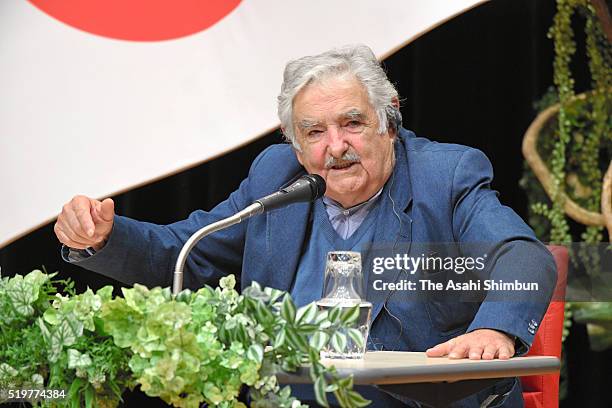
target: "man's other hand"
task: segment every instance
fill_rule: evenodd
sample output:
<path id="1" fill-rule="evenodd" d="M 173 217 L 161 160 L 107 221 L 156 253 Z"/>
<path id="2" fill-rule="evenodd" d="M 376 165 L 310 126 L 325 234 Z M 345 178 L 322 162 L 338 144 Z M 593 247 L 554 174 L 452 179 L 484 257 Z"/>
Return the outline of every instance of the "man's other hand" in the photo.
<path id="1" fill-rule="evenodd" d="M 447 356 L 451 359 L 457 359 L 468 358 L 474 360 L 478 360 L 482 359 L 487 360 L 498 358 L 503 360 L 508 359 L 513 356 L 515 352 L 514 345 L 515 342 L 506 334 L 496 330 L 488 329 L 479 329 L 454 338 L 446 342 L 437 345 L 427 350 L 425 354 L 429 357 L 438 357 Z"/>
<path id="2" fill-rule="evenodd" d="M 110 198 L 100 201 L 80 195 L 75 197 L 63 206 L 62 210 L 54 226 L 54 231 L 59 241 L 70 248 L 81 249 L 92 247 L 96 250 L 101 249 L 106 242 L 112 230 L 114 215 L 114 202 Z"/>

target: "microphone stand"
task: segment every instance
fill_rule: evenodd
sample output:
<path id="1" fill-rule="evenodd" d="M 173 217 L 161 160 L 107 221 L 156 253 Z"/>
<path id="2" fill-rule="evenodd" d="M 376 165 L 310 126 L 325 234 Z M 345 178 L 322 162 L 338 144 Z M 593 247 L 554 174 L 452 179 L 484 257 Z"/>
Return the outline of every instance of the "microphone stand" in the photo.
<path id="1" fill-rule="evenodd" d="M 264 210 L 264 206 L 260 202 L 255 202 L 236 214 L 208 225 L 195 232 L 186 242 L 183 246 L 178 256 L 175 266 L 172 290 L 173 295 L 177 295 L 182 290 L 183 282 L 183 271 L 188 255 L 193 248 L 201 239 L 214 232 L 227 228 L 255 215 L 261 214 Z"/>

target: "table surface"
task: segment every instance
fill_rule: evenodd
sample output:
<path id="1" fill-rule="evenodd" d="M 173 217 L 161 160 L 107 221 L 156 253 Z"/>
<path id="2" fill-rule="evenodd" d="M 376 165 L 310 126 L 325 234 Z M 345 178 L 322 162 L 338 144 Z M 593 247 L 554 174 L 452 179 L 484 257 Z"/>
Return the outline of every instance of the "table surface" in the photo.
<path id="1" fill-rule="evenodd" d="M 422 352 L 407 352 L 375 351 L 366 353 L 364 359 L 358 360 L 339 359 L 329 360 L 321 360 L 324 365 L 334 365 L 341 376 L 353 375 L 355 384 L 403 384 L 433 382 L 452 382 L 465 380 L 497 378 L 558 373 L 560 366 L 559 358 L 549 356 L 515 357 L 508 360 L 474 360 L 464 359 L 452 360 L 445 357 L 428 357 Z M 295 373 L 283 373 L 278 376 L 280 381 L 284 383 L 311 383 L 308 373 L 308 367 L 304 367 Z"/>

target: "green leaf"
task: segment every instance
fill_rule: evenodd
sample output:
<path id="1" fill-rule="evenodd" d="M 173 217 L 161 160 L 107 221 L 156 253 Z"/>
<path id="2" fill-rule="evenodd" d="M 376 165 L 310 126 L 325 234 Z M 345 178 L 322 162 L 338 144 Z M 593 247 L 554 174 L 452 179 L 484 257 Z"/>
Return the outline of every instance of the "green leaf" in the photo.
<path id="1" fill-rule="evenodd" d="M 281 308 L 281 315 L 285 321 L 290 323 L 294 323 L 296 315 L 296 309 L 294 304 L 289 294 L 286 294 L 282 303 Z"/>
<path id="2" fill-rule="evenodd" d="M 320 329 L 320 326 L 313 324 L 303 324 L 298 327 L 299 332 L 302 334 L 307 335 L 311 335 L 313 334 Z"/>
<path id="3" fill-rule="evenodd" d="M 96 295 L 100 297 L 100 299 L 104 302 L 108 301 L 112 299 L 113 290 L 113 286 L 107 285 L 96 291 Z"/>
<path id="4" fill-rule="evenodd" d="M 32 305 L 38 298 L 41 286 L 49 279 L 49 276 L 44 274 L 40 270 L 35 270 L 28 274 L 24 277 L 20 275 L 16 275 L 9 280 L 5 288 L 5 292 L 9 299 L 13 309 L 19 317 L 30 317 L 34 312 Z"/>
<path id="5" fill-rule="evenodd" d="M 68 396 L 71 401 L 71 406 L 75 408 L 80 408 L 80 392 L 82 388 L 87 385 L 86 381 L 81 378 L 75 378 L 70 387 L 68 391 Z"/>
<path id="6" fill-rule="evenodd" d="M 184 303 L 189 303 L 191 300 L 192 296 L 192 292 L 191 290 L 187 288 L 178 293 L 176 297 L 176 301 Z"/>
<path id="7" fill-rule="evenodd" d="M 347 325 L 356 321 L 359 316 L 360 310 L 360 308 L 358 304 L 357 305 L 350 307 L 347 308 L 343 308 L 342 314 L 340 318 L 340 321 L 345 325 Z"/>
<path id="8" fill-rule="evenodd" d="M 126 305 L 137 311 L 142 312 L 146 310 L 146 298 L 149 293 L 149 289 L 141 284 L 135 284 L 132 288 L 121 288 L 125 301 Z"/>
<path id="9" fill-rule="evenodd" d="M 7 379 L 14 377 L 18 375 L 18 371 L 9 365 L 5 363 L 0 363 L 0 380 Z"/>
<path id="10" fill-rule="evenodd" d="M 347 391 L 346 389 L 339 386 L 339 387 L 334 393 L 335 396 L 339 403 L 341 407 L 352 407 L 350 400 L 348 398 Z"/>
<path id="11" fill-rule="evenodd" d="M 223 395 L 221 390 L 216 386 L 212 383 L 208 382 L 205 383 L 203 392 L 206 399 L 212 403 L 212 404 L 217 405 L 223 401 Z M 229 275 L 232 276 L 234 275 Z"/>
<path id="12" fill-rule="evenodd" d="M 48 347 L 48 357 L 50 362 L 55 363 L 59 358 L 64 346 L 70 346 L 74 344 L 77 338 L 81 336 L 83 332 L 83 324 L 74 318 L 70 319 L 69 316 L 64 316 L 63 320 L 56 326 L 53 326 L 51 329 L 47 328 L 42 319 L 38 319 L 39 328 L 40 327 Z"/>
<path id="13" fill-rule="evenodd" d="M 298 324 L 303 323 L 311 323 L 317 313 L 317 306 L 315 302 L 309 304 L 300 308 L 297 312 L 296 321 Z"/>
<path id="14" fill-rule="evenodd" d="M 262 302 L 260 301 L 256 301 L 255 314 L 256 320 L 263 324 L 269 324 L 274 320 L 274 316 L 267 306 Z"/>
<path id="15" fill-rule="evenodd" d="M 291 390 L 290 386 L 286 386 L 282 388 L 279 394 L 279 395 L 281 399 L 288 399 L 291 395 Z"/>
<path id="16" fill-rule="evenodd" d="M 309 345 L 318 351 L 319 351 L 327 344 L 329 340 L 329 336 L 326 332 L 318 331 L 311 337 L 309 341 Z"/>
<path id="17" fill-rule="evenodd" d="M 329 407 L 329 405 L 326 394 L 325 390 L 327 386 L 325 379 L 323 375 L 321 375 L 315 380 L 314 386 L 315 396 L 318 404 L 324 407 Z"/>
<path id="18" fill-rule="evenodd" d="M 313 348 L 309 348 L 307 353 L 311 364 L 310 367 L 310 376 L 313 383 L 319 375 L 326 369 L 320 362 L 320 352 Z"/>
<path id="19" fill-rule="evenodd" d="M 278 332 L 274 340 L 274 342 L 273 347 L 276 349 L 280 347 L 285 343 L 286 339 L 286 332 L 285 328 L 281 328 Z"/>
<path id="20" fill-rule="evenodd" d="M 233 275 L 229 275 L 220 279 L 219 286 L 223 289 L 231 290 L 235 288 L 236 282 L 235 276 Z"/>
<path id="21" fill-rule="evenodd" d="M 94 391 L 92 386 L 88 386 L 86 390 L 85 391 L 85 407 L 87 408 L 91 408 L 93 407 L 94 399 Z"/>
<path id="22" fill-rule="evenodd" d="M 264 289 L 264 293 L 265 293 L 270 297 L 269 302 L 270 304 L 274 304 L 284 293 L 283 291 L 273 288 L 267 287 Z"/>
<path id="23" fill-rule="evenodd" d="M 192 310 L 190 306 L 182 302 L 176 301 L 171 301 L 169 302 L 160 304 L 157 308 L 153 309 L 146 323 L 147 328 L 150 332 L 159 336 L 163 336 L 169 330 L 177 330 L 187 325 L 191 320 Z"/>
<path id="24" fill-rule="evenodd" d="M 348 376 L 337 380 L 338 385 L 344 388 L 351 389 L 353 388 L 353 376 L 351 375 Z"/>
<path id="25" fill-rule="evenodd" d="M 339 387 L 338 386 L 337 384 L 331 384 L 327 386 L 325 390 L 329 393 L 329 392 L 333 392 L 337 391 Z"/>
<path id="26" fill-rule="evenodd" d="M 290 344 L 296 349 L 305 352 L 307 351 L 308 345 L 304 337 L 293 328 L 288 326 L 285 330 L 286 330 L 287 338 Z"/>
<path id="27" fill-rule="evenodd" d="M 348 390 L 347 392 L 347 396 L 352 405 L 352 406 L 359 407 L 363 407 L 368 406 L 371 402 L 371 401 L 364 398 L 357 392 L 353 390 Z"/>
<path id="28" fill-rule="evenodd" d="M 259 344 L 252 344 L 249 348 L 247 352 L 247 357 L 253 361 L 260 363 L 262 362 L 264 354 L 263 347 Z"/>
<path id="29" fill-rule="evenodd" d="M 339 306 L 334 306 L 329 312 L 328 317 L 329 321 L 333 323 L 338 323 L 338 321 L 341 315 L 342 310 L 341 309 Z"/>
<path id="30" fill-rule="evenodd" d="M 31 378 L 32 384 L 36 386 L 37 387 L 43 388 L 44 382 L 44 377 L 41 375 L 37 373 L 36 373 L 31 376 Z"/>
<path id="31" fill-rule="evenodd" d="M 57 325 L 59 322 L 60 316 L 59 318 L 58 310 L 54 308 L 49 308 L 43 313 L 43 317 L 44 321 L 52 325 Z"/>
<path id="32" fill-rule="evenodd" d="M 331 340 L 331 344 L 334 349 L 339 353 L 342 353 L 346 351 L 347 340 L 346 336 L 342 333 L 338 332 L 336 332 L 332 335 Z"/>
<path id="33" fill-rule="evenodd" d="M 86 368 L 92 365 L 92 361 L 88 354 L 84 353 L 81 353 L 77 350 L 73 349 L 68 349 L 67 353 L 68 355 L 68 368 L 74 369 L 79 368 Z"/>
<path id="34" fill-rule="evenodd" d="M 316 324 L 321 324 L 324 320 L 328 319 L 328 311 L 326 310 L 319 312 L 316 316 L 313 323 Z"/>
<path id="35" fill-rule="evenodd" d="M 108 333 L 112 335 L 116 345 L 123 348 L 128 347 L 138 342 L 137 334 L 139 329 L 143 323 L 143 317 L 142 313 L 129 306 L 125 300 L 120 298 L 117 298 L 103 304 L 100 312 L 100 316 L 104 322 L 104 330 Z"/>
<path id="36" fill-rule="evenodd" d="M 363 336 L 361 331 L 357 329 L 353 328 L 349 328 L 348 330 L 347 328 L 347 333 L 350 339 L 352 339 L 356 346 L 360 348 L 364 348 L 364 336 Z"/>

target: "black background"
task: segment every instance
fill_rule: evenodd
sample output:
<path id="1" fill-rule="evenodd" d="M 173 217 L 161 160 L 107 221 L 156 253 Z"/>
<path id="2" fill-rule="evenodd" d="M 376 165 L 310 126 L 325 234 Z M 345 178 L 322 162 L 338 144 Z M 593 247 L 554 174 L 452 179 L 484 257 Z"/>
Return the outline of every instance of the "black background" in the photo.
<path id="1" fill-rule="evenodd" d="M 535 116 L 533 105 L 552 84 L 553 43 L 546 37 L 555 11 L 555 2 L 551 0 L 494 0 L 457 17 L 403 48 L 385 60 L 384 64 L 390 79 L 397 87 L 401 97 L 404 126 L 420 135 L 437 141 L 459 143 L 482 149 L 493 163 L 495 173 L 494 188 L 500 192 L 500 200 L 526 218 L 526 196 L 517 183 L 522 175 L 523 158 L 520 149 L 523 134 Z M 234 152 L 171 177 L 114 197 L 118 214 L 157 223 L 169 223 L 183 218 L 196 209 L 210 209 L 229 195 L 246 175 L 251 162 L 265 147 L 282 141 L 279 132 L 274 132 Z M 599 353 L 590 351 L 585 327 L 575 324 L 565 344 L 569 374 L 569 396 L 560 406 L 569 407 L 579 404 L 591 407 L 612 406 L 611 399 L 603 390 L 610 383 L 612 355 L 610 351 Z M 58 271 L 76 281 L 78 290 L 117 283 L 107 278 L 62 262 L 59 253 L 59 245 L 49 224 L 0 250 L 0 264 L 3 276 L 26 273 L 44 265 L 48 271 Z M 578 49 L 573 68 L 578 92 L 589 86 L 583 35 L 577 34 Z M 131 393 L 126 396 L 130 406 L 144 402 L 141 394 Z M 579 34 L 583 23 L 577 18 L 576 26 Z M 146 400 L 147 406 L 157 404 L 157 400 Z"/>

